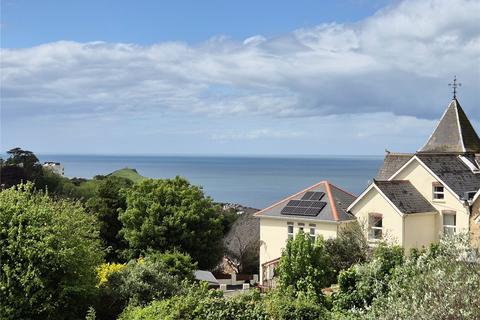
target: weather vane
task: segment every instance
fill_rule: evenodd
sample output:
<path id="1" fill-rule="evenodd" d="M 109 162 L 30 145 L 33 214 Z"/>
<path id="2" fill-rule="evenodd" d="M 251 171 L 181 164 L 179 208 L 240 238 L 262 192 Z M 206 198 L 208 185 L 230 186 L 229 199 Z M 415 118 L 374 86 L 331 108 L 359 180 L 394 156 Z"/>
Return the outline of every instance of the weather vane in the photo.
<path id="1" fill-rule="evenodd" d="M 448 85 L 452 87 L 453 87 L 453 98 L 456 99 L 456 94 L 457 88 L 461 86 L 461 83 L 457 83 L 457 79 L 455 74 L 454 78 L 453 83 L 449 83 Z"/>

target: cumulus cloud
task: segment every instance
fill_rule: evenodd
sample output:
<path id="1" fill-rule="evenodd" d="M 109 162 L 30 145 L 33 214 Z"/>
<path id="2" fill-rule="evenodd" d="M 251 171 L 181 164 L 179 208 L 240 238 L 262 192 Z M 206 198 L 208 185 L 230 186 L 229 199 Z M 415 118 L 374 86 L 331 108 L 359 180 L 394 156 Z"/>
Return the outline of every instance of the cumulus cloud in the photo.
<path id="1" fill-rule="evenodd" d="M 461 100 L 476 119 L 480 117 L 477 107 L 480 82 L 480 29 L 478 25 L 480 0 L 407 0 L 381 10 L 371 17 L 353 24 L 331 23 L 297 30 L 271 39 L 258 34 L 240 41 L 219 36 L 196 46 L 178 42 L 161 43 L 150 46 L 141 46 L 133 44 L 96 42 L 86 43 L 63 41 L 22 49 L 3 49 L 1 67 L 3 117 L 12 118 L 42 115 L 100 117 L 127 115 L 136 118 L 173 113 L 186 114 L 200 114 L 215 117 L 226 115 L 264 115 L 270 117 L 305 117 L 355 113 L 362 114 L 383 112 L 429 119 L 436 117 L 446 103 L 447 83 L 456 73 L 464 84 Z"/>

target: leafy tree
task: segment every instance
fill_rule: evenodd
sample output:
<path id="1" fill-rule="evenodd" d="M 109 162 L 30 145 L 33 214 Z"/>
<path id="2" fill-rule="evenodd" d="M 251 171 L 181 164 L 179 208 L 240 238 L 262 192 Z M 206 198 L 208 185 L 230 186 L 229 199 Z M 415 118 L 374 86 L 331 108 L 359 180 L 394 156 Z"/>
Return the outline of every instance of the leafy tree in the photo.
<path id="1" fill-rule="evenodd" d="M 365 262 L 367 259 L 370 249 L 368 243 L 360 226 L 356 223 L 350 223 L 340 229 L 336 238 L 329 239 L 325 241 L 325 247 L 332 259 L 332 263 L 334 271 L 335 278 L 337 277 L 339 272 L 348 268 L 355 264 Z"/>
<path id="2" fill-rule="evenodd" d="M 283 252 L 277 269 L 280 288 L 285 291 L 288 289 L 296 293 L 302 292 L 312 294 L 318 297 L 322 297 L 321 289 L 330 285 L 330 280 L 333 272 L 331 258 L 326 251 L 324 241 L 322 237 L 318 237 L 316 241 L 312 241 L 308 235 L 300 231 L 294 238 L 289 240 Z"/>
<path id="3" fill-rule="evenodd" d="M 197 268 L 197 263 L 193 262 L 190 255 L 181 253 L 177 251 L 168 251 L 164 253 L 159 253 L 155 252 L 148 255 L 145 259 L 147 261 L 151 261 L 158 264 L 159 268 L 168 274 L 174 276 L 178 277 L 180 279 L 184 279 L 192 281 L 194 280 L 194 272 Z"/>
<path id="4" fill-rule="evenodd" d="M 374 251 L 372 260 L 368 262 L 355 265 L 348 269 L 340 272 L 338 278 L 338 282 L 340 289 L 339 293 L 335 295 L 334 304 L 334 309 L 339 310 L 364 309 L 370 306 L 372 302 L 375 298 L 388 292 L 388 283 L 396 267 L 402 265 L 404 261 L 404 257 L 403 248 L 396 246 L 389 246 L 382 242 Z"/>
<path id="5" fill-rule="evenodd" d="M 1 184 L 8 188 L 9 187 L 19 184 L 22 182 L 30 181 L 34 182 L 42 178 L 42 167 L 34 153 L 17 147 L 7 151 L 9 158 L 0 166 L 0 172 Z"/>
<path id="6" fill-rule="evenodd" d="M 96 268 L 102 261 L 102 252 L 95 218 L 86 213 L 79 203 L 68 201 L 54 201 L 45 194 L 33 193 L 33 184 L 27 183 L 0 192 L 0 319 L 77 319 L 84 318 L 87 309 L 96 291 Z"/>
<path id="7" fill-rule="evenodd" d="M 120 177 L 110 176 L 96 181 L 97 187 L 93 197 L 86 201 L 86 206 L 88 211 L 96 215 L 100 223 L 100 235 L 107 249 L 106 261 L 122 261 L 121 256 L 122 251 L 127 248 L 127 243 L 119 233 L 123 225 L 119 220 L 118 215 L 121 210 L 125 210 L 127 206 L 125 193 L 122 191 L 129 188 L 134 184 L 130 180 Z"/>
<path id="8" fill-rule="evenodd" d="M 159 251 L 176 250 L 188 253 L 196 261 L 201 269 L 214 267 L 222 256 L 222 217 L 217 213 L 219 210 L 209 197 L 205 197 L 201 188 L 192 185 L 185 179 L 177 177 L 173 179 L 157 180 L 150 179 L 139 182 L 126 192 L 127 209 L 119 214 L 119 220 L 124 224 L 121 233 L 128 242 L 130 256 L 135 257 L 153 250 Z"/>
<path id="9" fill-rule="evenodd" d="M 459 235 L 442 239 L 438 246 L 435 245 L 422 252 L 416 257 L 409 258 L 407 262 L 397 267 L 388 283 L 388 294 L 379 296 L 373 303 L 365 318 L 374 319 L 480 319 L 480 252 L 470 246 L 470 241 L 466 235 Z"/>

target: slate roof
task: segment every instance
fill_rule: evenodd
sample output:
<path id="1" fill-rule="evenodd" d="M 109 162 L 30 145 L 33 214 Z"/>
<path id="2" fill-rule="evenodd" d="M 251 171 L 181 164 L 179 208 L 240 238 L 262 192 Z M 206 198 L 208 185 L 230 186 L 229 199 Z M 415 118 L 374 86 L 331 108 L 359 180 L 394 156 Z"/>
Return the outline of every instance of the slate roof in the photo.
<path id="1" fill-rule="evenodd" d="M 374 181 L 375 184 L 402 213 L 407 214 L 430 212 L 437 212 L 437 211 L 421 193 L 407 180 L 393 180 L 389 181 Z"/>
<path id="2" fill-rule="evenodd" d="M 454 192 L 461 198 L 464 198 L 465 192 L 469 192 L 478 191 L 480 188 L 480 173 L 475 173 L 461 160 L 459 155 L 453 154 L 417 154 L 418 158 L 450 188 Z M 468 159 L 474 160 L 476 156 L 472 155 L 462 155 Z"/>
<path id="3" fill-rule="evenodd" d="M 378 172 L 376 178 L 378 180 L 387 180 L 395 173 L 413 157 L 413 154 L 401 153 L 387 153 L 382 166 Z"/>
<path id="4" fill-rule="evenodd" d="M 295 220 L 297 219 L 317 221 L 333 221 L 331 222 L 354 220 L 354 216 L 347 212 L 348 207 L 357 197 L 326 181 L 322 181 L 306 189 L 284 199 L 256 213 L 255 216 L 260 217 L 280 217 Z M 311 216 L 287 215 L 281 214 L 281 211 L 290 200 L 299 200 L 308 191 L 313 191 L 324 192 L 325 196 L 321 200 L 327 203 L 327 204 L 317 216 Z"/>
<path id="5" fill-rule="evenodd" d="M 450 103 L 433 133 L 425 145 L 417 152 L 422 153 L 480 153 L 480 139 L 471 124 L 456 98 L 454 98 Z"/>

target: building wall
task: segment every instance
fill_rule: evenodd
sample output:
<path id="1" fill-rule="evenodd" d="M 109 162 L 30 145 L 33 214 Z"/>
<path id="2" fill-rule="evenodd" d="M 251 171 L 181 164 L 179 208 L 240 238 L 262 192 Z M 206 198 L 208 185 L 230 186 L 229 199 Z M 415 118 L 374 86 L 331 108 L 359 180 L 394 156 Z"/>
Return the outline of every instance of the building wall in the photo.
<path id="1" fill-rule="evenodd" d="M 471 214 L 470 219 L 470 230 L 472 238 L 472 244 L 476 247 L 480 249 L 480 200 L 480 196 L 473 205 Z"/>
<path id="2" fill-rule="evenodd" d="M 305 227 L 305 232 L 309 233 L 309 224 L 316 224 L 316 235 L 322 235 L 324 239 L 334 238 L 336 237 L 339 224 L 335 223 L 324 223 L 310 220 L 288 219 L 260 218 L 260 274 L 261 276 L 260 283 L 263 283 L 263 278 L 262 265 L 266 262 L 276 259 L 280 257 L 288 239 L 288 234 L 287 223 L 292 222 L 294 223 L 294 234 L 299 233 L 299 223 L 303 223 Z"/>
<path id="3" fill-rule="evenodd" d="M 393 179 L 398 180 L 409 180 L 426 199 L 439 211 L 439 215 L 436 216 L 435 225 L 435 230 L 437 234 L 437 239 L 443 232 L 443 217 L 442 212 L 443 210 L 454 211 L 456 212 L 456 222 L 457 232 L 467 232 L 469 229 L 469 215 L 468 208 L 463 205 L 454 194 L 450 192 L 446 187 L 445 190 L 445 199 L 441 200 L 441 201 L 433 199 L 432 183 L 439 182 L 417 161 L 413 161 Z"/>
<path id="4" fill-rule="evenodd" d="M 409 215 L 404 215 L 404 240 L 403 247 L 405 248 L 405 252 L 408 252 L 412 248 L 417 248 L 428 247 L 432 243 L 438 241 L 438 234 L 435 228 L 437 218 L 438 214 L 413 214 Z"/>
<path id="5" fill-rule="evenodd" d="M 403 233 L 403 218 L 375 188 L 372 188 L 351 210 L 364 230 L 368 238 L 368 219 L 370 213 L 375 213 L 382 214 L 383 218 L 382 225 L 383 228 L 382 233 L 384 238 L 387 242 L 402 245 L 404 240 Z M 368 240 L 373 242 L 376 240 Z"/>

